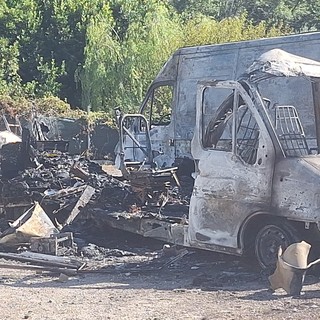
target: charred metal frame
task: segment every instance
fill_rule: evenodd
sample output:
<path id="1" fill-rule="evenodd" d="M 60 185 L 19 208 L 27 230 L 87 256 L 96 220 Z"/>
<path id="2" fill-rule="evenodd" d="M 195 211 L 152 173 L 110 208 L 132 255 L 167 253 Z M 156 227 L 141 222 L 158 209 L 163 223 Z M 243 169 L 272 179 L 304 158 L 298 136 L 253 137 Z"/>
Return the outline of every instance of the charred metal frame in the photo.
<path id="1" fill-rule="evenodd" d="M 150 134 L 147 119 L 141 114 L 126 114 L 121 117 L 119 131 L 120 129 L 120 154 L 123 158 L 125 155 L 125 148 L 128 148 L 128 146 L 124 146 L 124 139 L 125 133 L 132 141 L 134 146 L 135 145 L 140 149 L 146 157 L 147 162 L 151 162 L 152 160 L 152 155 Z M 133 132 L 130 131 L 126 126 L 126 121 L 130 120 L 131 119 L 134 121 L 133 126 L 133 130 L 139 130 L 140 133 L 141 131 L 141 121 L 143 121 L 145 125 L 146 145 L 147 146 L 142 146 L 139 141 L 135 138 Z"/>

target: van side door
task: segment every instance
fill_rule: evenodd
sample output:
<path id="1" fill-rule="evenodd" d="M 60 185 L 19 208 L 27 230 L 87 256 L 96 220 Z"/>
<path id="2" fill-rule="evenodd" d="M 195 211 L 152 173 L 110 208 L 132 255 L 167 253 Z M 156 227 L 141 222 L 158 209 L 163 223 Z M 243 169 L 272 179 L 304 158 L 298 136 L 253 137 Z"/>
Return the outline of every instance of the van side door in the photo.
<path id="1" fill-rule="evenodd" d="M 238 234 L 241 225 L 248 216 L 256 212 L 270 209 L 273 173 L 274 169 L 275 150 L 270 136 L 257 107 L 251 99 L 249 90 L 236 81 L 216 81 L 214 82 L 200 85 L 198 89 L 196 129 L 191 148 L 192 154 L 197 164 L 197 173 L 189 210 L 189 218 L 188 241 L 193 245 L 219 251 L 219 247 L 223 251 L 227 248 L 237 252 L 241 251 Z M 210 120 L 206 119 L 206 114 L 215 114 Z"/>

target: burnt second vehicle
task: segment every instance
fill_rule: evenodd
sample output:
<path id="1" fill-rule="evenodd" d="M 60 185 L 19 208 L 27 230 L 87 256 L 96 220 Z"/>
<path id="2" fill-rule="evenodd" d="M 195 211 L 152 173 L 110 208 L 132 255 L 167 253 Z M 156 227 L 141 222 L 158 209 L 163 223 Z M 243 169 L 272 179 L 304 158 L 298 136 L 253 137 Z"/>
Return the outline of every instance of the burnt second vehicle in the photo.
<path id="1" fill-rule="evenodd" d="M 114 214 L 109 222 L 113 227 L 117 227 L 176 244 L 231 254 L 242 255 L 247 252 L 254 252 L 260 265 L 265 268 L 274 265 L 279 246 L 286 247 L 293 242 L 304 239 L 314 244 L 319 243 L 320 211 L 320 193 L 319 189 L 320 175 L 320 62 L 294 55 L 279 49 L 273 49 L 261 55 L 238 80 L 210 80 L 200 81 L 197 86 L 195 127 L 191 145 L 191 153 L 195 163 L 194 184 L 187 217 L 153 216 L 147 215 L 129 216 L 125 213 Z M 170 172 L 174 179 L 175 167 L 159 168 L 154 160 L 154 153 L 147 119 L 140 115 L 124 115 L 120 121 L 120 155 L 122 168 L 128 179 L 134 181 L 138 172 L 154 178 L 161 172 Z M 145 155 L 145 160 L 137 165 L 126 161 L 124 157 L 128 139 Z M 140 133 L 144 132 L 147 143 L 143 146 L 135 137 L 137 126 Z M 128 126 L 128 118 L 132 120 Z"/>

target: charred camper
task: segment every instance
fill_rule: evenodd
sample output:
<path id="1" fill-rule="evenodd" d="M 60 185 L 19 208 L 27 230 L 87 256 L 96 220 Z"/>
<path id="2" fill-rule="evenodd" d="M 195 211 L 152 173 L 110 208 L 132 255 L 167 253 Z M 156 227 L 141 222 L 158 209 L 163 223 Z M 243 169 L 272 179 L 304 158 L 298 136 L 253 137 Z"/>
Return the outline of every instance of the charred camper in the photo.
<path id="1" fill-rule="evenodd" d="M 129 180 L 134 181 L 145 174 L 155 176 L 169 174 L 175 177 L 176 169 L 173 165 L 177 158 L 188 158 L 194 162 L 194 184 L 187 217 L 160 217 L 141 216 L 139 224 L 131 227 L 128 215 L 124 226 L 120 212 L 110 225 L 180 245 L 239 255 L 253 250 L 260 265 L 266 268 L 274 264 L 279 246 L 285 247 L 295 241 L 304 239 L 314 243 L 319 242 L 320 212 L 320 62 L 279 49 L 268 50 L 257 58 L 253 58 L 258 51 L 277 45 L 282 48 L 287 46 L 292 51 L 317 56 L 320 34 L 305 35 L 217 46 L 216 55 L 212 54 L 212 48 L 183 49 L 171 58 L 160 73 L 157 81 L 151 87 L 141 108 L 141 114 L 121 116 L 120 122 L 119 165 Z M 159 88 L 171 86 L 173 94 L 174 109 L 155 124 L 152 118 L 152 110 L 157 107 L 155 93 Z M 197 49 L 202 58 L 193 60 L 187 53 Z M 242 75 L 238 75 L 250 58 L 252 63 Z M 225 50 L 226 55 L 224 60 L 218 50 Z M 138 169 L 133 169 L 132 164 L 138 164 Z M 176 62 L 185 58 L 185 62 Z"/>

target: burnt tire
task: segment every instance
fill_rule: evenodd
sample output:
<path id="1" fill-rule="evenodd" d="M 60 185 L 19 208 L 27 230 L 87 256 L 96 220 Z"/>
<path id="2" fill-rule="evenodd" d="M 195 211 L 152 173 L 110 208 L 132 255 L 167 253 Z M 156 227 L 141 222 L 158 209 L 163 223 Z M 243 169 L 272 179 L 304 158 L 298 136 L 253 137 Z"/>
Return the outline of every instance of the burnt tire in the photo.
<path id="1" fill-rule="evenodd" d="M 283 251 L 291 244 L 297 242 L 301 240 L 296 229 L 286 221 L 266 225 L 261 228 L 257 234 L 255 241 L 255 254 L 257 261 L 262 268 L 271 272 L 275 270 L 277 259 L 278 252 L 280 245 Z"/>

